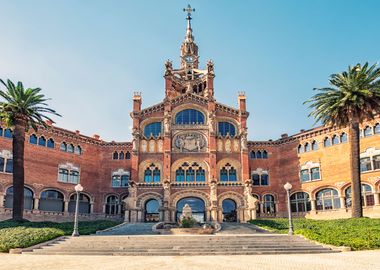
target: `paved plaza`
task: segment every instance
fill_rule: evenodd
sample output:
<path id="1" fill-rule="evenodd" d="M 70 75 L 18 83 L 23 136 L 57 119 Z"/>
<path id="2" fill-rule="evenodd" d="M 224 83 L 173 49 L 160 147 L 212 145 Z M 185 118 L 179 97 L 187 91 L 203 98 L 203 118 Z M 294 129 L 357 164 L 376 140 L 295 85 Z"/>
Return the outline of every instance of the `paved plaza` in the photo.
<path id="1" fill-rule="evenodd" d="M 0 254 L 0 269 L 24 270 L 31 269 L 53 269 L 57 270 L 62 269 L 79 269 L 83 270 L 92 269 L 100 269 L 104 270 L 113 269 L 143 270 L 148 269 L 182 270 L 187 269 L 192 270 L 205 269 L 209 270 L 252 269 L 258 270 L 262 269 L 301 270 L 327 269 L 334 270 L 343 269 L 347 270 L 354 269 L 366 270 L 367 269 L 380 269 L 380 250 L 374 251 L 347 252 L 327 254 L 295 255 L 263 255 L 241 256 L 196 256 L 172 257 L 156 256 L 142 257 L 138 256 L 134 257 L 120 256 L 88 256 L 22 255 Z"/>

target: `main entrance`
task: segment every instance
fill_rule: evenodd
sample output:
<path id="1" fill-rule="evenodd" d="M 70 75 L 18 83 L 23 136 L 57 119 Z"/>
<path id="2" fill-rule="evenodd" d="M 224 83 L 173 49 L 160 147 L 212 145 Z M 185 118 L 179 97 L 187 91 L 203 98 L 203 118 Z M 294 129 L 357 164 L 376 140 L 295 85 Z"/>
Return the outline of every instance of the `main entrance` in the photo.
<path id="1" fill-rule="evenodd" d="M 145 222 L 159 222 L 159 202 L 155 199 L 149 199 L 145 204 Z"/>
<path id="2" fill-rule="evenodd" d="M 226 199 L 222 202 L 223 216 L 223 222 L 237 222 L 237 214 L 236 203 L 234 200 L 230 199 Z"/>
<path id="3" fill-rule="evenodd" d="M 203 223 L 204 221 L 205 223 L 205 213 L 206 215 L 205 208 L 205 203 L 202 199 L 195 197 L 187 197 L 182 199 L 177 202 L 176 211 L 176 220 L 178 221 L 182 213 L 182 211 L 183 207 L 187 204 L 191 207 L 192 211 L 193 218 L 199 222 Z"/>

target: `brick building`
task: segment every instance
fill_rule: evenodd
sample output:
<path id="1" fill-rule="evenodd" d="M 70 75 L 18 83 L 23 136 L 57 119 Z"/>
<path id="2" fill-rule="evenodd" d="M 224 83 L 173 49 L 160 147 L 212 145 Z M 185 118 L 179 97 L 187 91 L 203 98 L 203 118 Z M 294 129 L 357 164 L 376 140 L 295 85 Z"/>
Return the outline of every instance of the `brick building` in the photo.
<path id="1" fill-rule="evenodd" d="M 192 207 L 194 216 L 201 221 L 244 221 L 259 217 L 285 217 L 287 199 L 283 185 L 289 181 L 293 186 L 291 193 L 291 204 L 293 214 L 312 218 L 349 217 L 351 202 L 350 188 L 349 151 L 347 130 L 328 127 L 321 127 L 301 132 L 292 136 L 285 134 L 275 141 L 247 141 L 247 104 L 245 94 L 239 92 L 237 109 L 218 103 L 214 97 L 214 66 L 212 61 L 208 61 L 205 69 L 200 68 L 198 50 L 192 31 L 190 14 L 188 14 L 185 39 L 181 46 L 181 65 L 176 70 L 170 61 L 165 63 L 165 97 L 162 102 L 147 108 L 142 108 L 142 96 L 135 92 L 131 115 L 133 122 L 133 142 L 105 142 L 96 135 L 90 137 L 53 126 L 48 129 L 28 132 L 25 150 L 25 217 L 32 220 L 71 220 L 75 203 L 74 187 L 79 181 L 85 190 L 80 197 L 81 219 L 85 220 L 109 218 L 126 220 L 131 222 L 166 221 L 175 221 L 186 203 Z M 380 121 L 372 121 L 362 125 L 361 162 L 364 211 L 365 216 L 380 217 Z M 12 133 L 10 129 L 0 128 L 0 220 L 10 218 L 13 197 L 12 182 Z"/>

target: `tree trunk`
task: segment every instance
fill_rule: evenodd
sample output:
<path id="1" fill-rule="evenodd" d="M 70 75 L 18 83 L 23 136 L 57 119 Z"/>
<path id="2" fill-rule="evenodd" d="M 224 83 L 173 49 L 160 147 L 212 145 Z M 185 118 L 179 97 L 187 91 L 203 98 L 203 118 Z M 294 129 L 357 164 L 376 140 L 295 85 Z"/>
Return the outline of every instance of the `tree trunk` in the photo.
<path id="1" fill-rule="evenodd" d="M 24 199 L 24 149 L 25 137 L 26 121 L 21 118 L 16 118 L 14 124 L 13 139 L 12 143 L 13 149 L 13 215 L 12 217 L 14 221 L 23 221 Z"/>
<path id="2" fill-rule="evenodd" d="M 352 218 L 358 218 L 363 217 L 361 186 L 360 158 L 360 137 L 359 122 L 354 121 L 349 124 L 349 137 L 350 151 L 351 183 L 352 213 Z"/>

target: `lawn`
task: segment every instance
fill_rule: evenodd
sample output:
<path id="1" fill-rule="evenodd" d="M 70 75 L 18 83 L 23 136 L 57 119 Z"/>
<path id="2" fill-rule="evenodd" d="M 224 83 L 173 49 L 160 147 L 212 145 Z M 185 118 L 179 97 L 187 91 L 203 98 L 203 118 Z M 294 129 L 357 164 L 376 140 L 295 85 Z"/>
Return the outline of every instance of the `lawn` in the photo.
<path id="1" fill-rule="evenodd" d="M 7 252 L 13 248 L 22 248 L 27 247 L 65 235 L 71 235 L 73 228 L 73 223 L 71 222 L 60 223 L 48 222 L 23 222 L 19 223 L 11 221 L 0 222 L 0 252 Z M 116 225 L 120 223 L 115 221 L 93 221 L 79 222 L 79 232 L 81 235 L 92 234 L 98 230 L 102 230 Z"/>
<path id="2" fill-rule="evenodd" d="M 309 239 L 318 241 L 319 243 L 330 244 L 336 246 L 346 246 L 350 247 L 354 250 L 380 249 L 380 219 L 371 219 L 367 218 L 353 219 L 321 220 L 299 219 L 294 219 L 294 226 L 295 234 L 302 235 Z M 263 219 L 261 220 L 250 220 L 251 223 L 274 232 L 284 233 L 288 233 L 288 219 Z"/>

